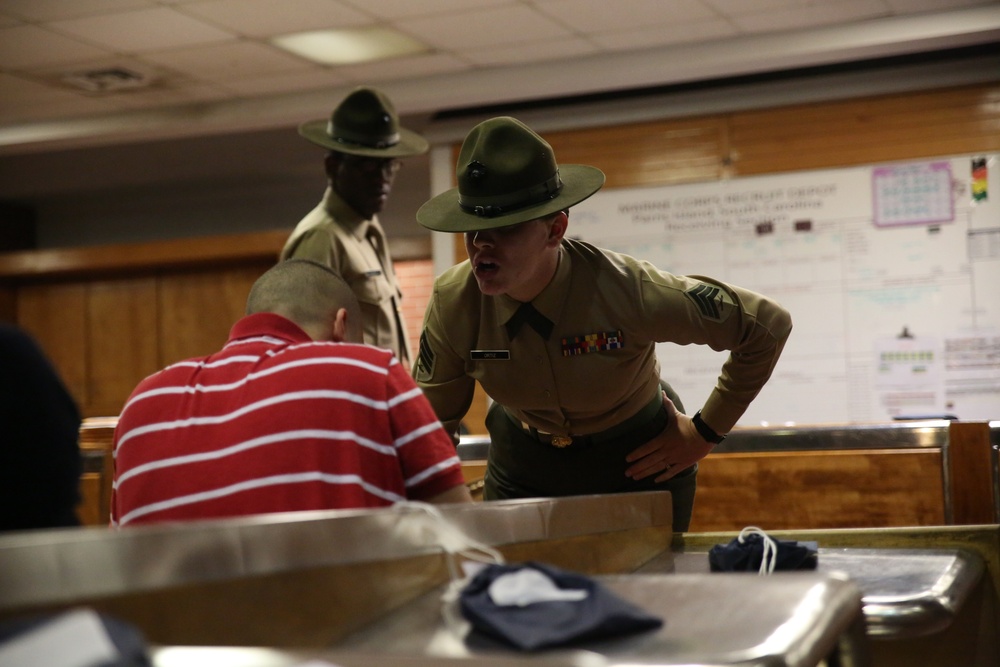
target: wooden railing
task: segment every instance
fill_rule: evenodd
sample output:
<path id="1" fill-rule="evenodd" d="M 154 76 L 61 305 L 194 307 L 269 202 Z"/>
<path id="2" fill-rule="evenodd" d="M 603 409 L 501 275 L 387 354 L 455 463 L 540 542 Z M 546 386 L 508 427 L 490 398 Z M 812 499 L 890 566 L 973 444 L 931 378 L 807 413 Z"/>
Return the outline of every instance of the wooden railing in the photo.
<path id="1" fill-rule="evenodd" d="M 769 530 L 862 528 L 991 524 L 1000 523 L 1000 509 L 995 501 L 1000 475 L 993 444 L 1000 441 L 1000 422 L 929 422 L 913 426 L 894 424 L 815 429 L 805 427 L 780 435 L 761 429 L 736 429 L 722 450 L 712 454 L 701 464 L 691 532 L 737 531 L 747 525 L 762 525 Z M 78 512 L 84 525 L 108 525 L 112 476 L 111 446 L 116 417 L 85 419 L 80 432 L 80 445 L 86 462 L 81 487 L 84 499 Z M 474 447 L 459 446 L 466 480 L 478 500 L 485 468 L 485 444 L 480 437 Z"/>
<path id="2" fill-rule="evenodd" d="M 951 422 L 940 420 L 928 422 L 765 429 L 737 428 L 700 466 L 691 532 L 738 531 L 748 525 L 760 525 L 768 530 L 864 528 L 987 524 L 1000 523 L 1000 476 L 994 444 L 1000 443 L 1000 422 Z M 469 484 L 480 481 L 485 471 L 487 438 L 469 438 L 458 448 Z"/>

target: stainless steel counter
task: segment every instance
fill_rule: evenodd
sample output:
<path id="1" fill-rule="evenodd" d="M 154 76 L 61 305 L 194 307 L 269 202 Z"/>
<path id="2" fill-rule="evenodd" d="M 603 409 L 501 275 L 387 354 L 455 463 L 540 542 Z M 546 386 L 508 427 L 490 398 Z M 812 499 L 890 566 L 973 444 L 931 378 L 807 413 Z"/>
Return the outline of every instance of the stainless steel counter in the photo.
<path id="1" fill-rule="evenodd" d="M 972 552 L 957 550 L 856 549 L 821 549 L 818 553 L 817 573 L 834 576 L 841 574 L 856 582 L 862 592 L 864 613 L 869 636 L 902 638 L 934 634 L 949 626 L 984 575 L 985 567 L 982 558 Z M 663 554 L 640 568 L 638 573 L 708 574 L 710 570 L 707 552 Z M 741 575 L 757 579 L 756 573 L 741 573 Z M 771 576 L 785 576 L 784 572 Z"/>
<path id="2" fill-rule="evenodd" d="M 447 575 L 437 517 L 425 508 L 401 507 L 397 509 L 302 513 L 119 530 L 89 529 L 38 531 L 0 536 L 0 617 L 87 604 L 138 625 L 154 643 L 312 648 L 353 654 L 390 653 L 413 659 L 429 656 L 471 657 L 470 647 L 442 632 L 439 595 Z M 510 501 L 437 508 L 441 516 L 475 540 L 504 549 L 509 560 L 540 560 L 596 576 L 623 597 L 664 618 L 666 626 L 658 632 L 583 647 L 586 655 L 601 656 L 608 664 L 797 665 L 811 667 L 834 650 L 854 650 L 867 628 L 870 636 L 928 637 L 951 620 L 984 576 L 983 558 L 960 550 L 821 548 L 819 571 L 762 577 L 745 574 L 708 574 L 707 549 L 713 542 L 702 541 L 689 552 L 671 544 L 669 495 L 662 491 L 630 494 Z"/>
<path id="3" fill-rule="evenodd" d="M 98 528 L 27 531 L 0 535 L 0 614 L 7 610 L 91 598 L 104 598 L 131 593 L 257 577 L 270 577 L 317 568 L 392 561 L 422 556 L 441 556 L 446 535 L 440 531 L 439 516 L 474 539 L 495 547 L 514 544 L 577 539 L 605 534 L 615 535 L 621 551 L 629 534 L 641 534 L 636 540 L 642 548 L 661 550 L 668 545 L 672 515 L 668 492 L 643 492 L 610 496 L 581 496 L 557 499 L 528 499 L 486 503 L 432 506 L 402 503 L 391 509 L 339 510 L 274 514 L 233 519 L 161 524 L 116 530 Z"/>
<path id="4" fill-rule="evenodd" d="M 575 644 L 572 648 L 600 655 L 611 665 L 648 665 L 810 667 L 827 664 L 863 665 L 867 664 L 867 647 L 861 616 L 859 588 L 845 578 L 811 573 L 766 579 L 731 575 L 614 575 L 595 578 L 614 593 L 664 620 L 662 629 L 613 639 Z M 390 655 L 422 655 L 448 657 L 510 655 L 514 652 L 477 633 L 459 637 L 448 630 L 442 619 L 440 591 L 434 591 L 345 639 L 337 647 L 358 652 L 380 651 Z"/>
<path id="5" fill-rule="evenodd" d="M 604 576 L 597 579 L 617 594 L 664 618 L 661 630 L 537 653 L 520 653 L 476 635 L 457 636 L 448 631 L 441 618 L 440 590 L 434 591 L 346 639 L 326 653 L 284 653 L 271 650 L 180 647 L 160 647 L 153 653 L 155 667 L 189 667 L 194 664 L 210 664 L 216 667 L 290 667 L 320 658 L 345 667 L 368 667 L 374 665 L 512 667 L 516 665 L 547 667 L 604 667 L 644 665 L 684 665 L 688 667 L 815 667 L 828 664 L 868 666 L 868 648 L 860 621 L 860 593 L 854 584 L 839 578 L 812 574 L 764 581 L 731 576 L 676 575 L 666 576 Z"/>
<path id="6" fill-rule="evenodd" d="M 151 657 L 153 667 L 385 667 L 389 665 L 393 667 L 610 667 L 603 657 L 590 653 L 575 651 L 562 651 L 557 654 L 544 656 L 482 655 L 471 657 L 412 656 L 396 655 L 389 662 L 384 653 L 358 652 L 334 650 L 312 651 L 287 651 L 254 647 L 154 647 Z"/>

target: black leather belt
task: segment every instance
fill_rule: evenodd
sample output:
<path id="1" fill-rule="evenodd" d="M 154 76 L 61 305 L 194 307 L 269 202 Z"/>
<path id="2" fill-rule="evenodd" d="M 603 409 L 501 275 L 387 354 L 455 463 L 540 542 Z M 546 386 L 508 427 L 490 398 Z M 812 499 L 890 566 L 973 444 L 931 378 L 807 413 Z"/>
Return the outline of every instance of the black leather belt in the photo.
<path id="1" fill-rule="evenodd" d="M 507 415 L 523 432 L 539 442 L 559 448 L 574 447 L 584 448 L 629 436 L 630 433 L 641 431 L 654 420 L 661 417 L 662 412 L 663 426 L 666 427 L 666 412 L 664 407 L 662 394 L 658 391 L 653 399 L 633 416 L 618 424 L 603 431 L 587 435 L 558 434 L 541 431 L 523 421 L 516 419 L 505 410 Z"/>

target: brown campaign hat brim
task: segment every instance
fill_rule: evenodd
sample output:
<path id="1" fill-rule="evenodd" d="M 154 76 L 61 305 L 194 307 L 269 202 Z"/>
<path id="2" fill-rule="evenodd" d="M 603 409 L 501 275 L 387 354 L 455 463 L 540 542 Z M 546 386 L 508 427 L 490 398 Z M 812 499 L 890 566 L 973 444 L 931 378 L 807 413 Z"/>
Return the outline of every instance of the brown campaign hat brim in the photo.
<path id="1" fill-rule="evenodd" d="M 429 147 L 428 141 L 414 131 L 399 127 L 399 141 L 391 146 L 381 147 L 373 147 L 360 144 L 341 141 L 331 138 L 328 132 L 329 121 L 325 119 L 319 119 L 301 124 L 298 129 L 299 134 L 310 142 L 337 152 L 354 155 L 374 157 L 405 157 L 426 153 Z"/>
<path id="2" fill-rule="evenodd" d="M 478 231 L 510 226 L 550 215 L 584 201 L 600 189 L 606 180 L 602 170 L 587 165 L 563 164 L 558 167 L 563 186 L 558 195 L 539 204 L 529 206 L 492 217 L 479 216 L 462 208 L 459 203 L 459 188 L 455 187 L 431 199 L 421 206 L 416 215 L 419 224 L 434 231 L 457 233 Z"/>

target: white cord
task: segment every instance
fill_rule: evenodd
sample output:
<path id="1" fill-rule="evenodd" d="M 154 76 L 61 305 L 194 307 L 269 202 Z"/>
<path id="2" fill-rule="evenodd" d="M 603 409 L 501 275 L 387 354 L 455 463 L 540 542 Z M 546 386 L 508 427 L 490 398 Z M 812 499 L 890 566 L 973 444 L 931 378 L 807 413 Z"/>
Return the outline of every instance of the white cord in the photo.
<path id="1" fill-rule="evenodd" d="M 502 554 L 497 550 L 472 538 L 445 518 L 437 508 L 426 503 L 411 501 L 401 501 L 393 505 L 393 509 L 417 509 L 432 519 L 430 527 L 434 534 L 434 539 L 445 553 L 450 581 L 442 595 L 442 614 L 448 628 L 455 636 L 461 638 L 467 635 L 471 626 L 464 618 L 459 608 L 458 599 L 461 591 L 478 569 L 467 564 L 459 564 L 459 557 L 482 564 L 504 564 L 505 560 Z"/>
<path id="2" fill-rule="evenodd" d="M 744 535 L 755 534 L 761 536 L 763 543 L 763 551 L 761 563 L 758 573 L 760 575 L 771 575 L 775 569 L 777 557 L 777 543 L 761 529 L 755 526 L 749 526 L 742 529 L 738 537 L 739 544 L 744 544 Z"/>
<path id="3" fill-rule="evenodd" d="M 472 538 L 444 517 L 437 507 L 427 503 L 412 501 L 404 501 L 393 504 L 393 509 L 416 509 L 428 515 L 432 520 L 432 528 L 437 542 L 448 556 L 449 570 L 452 579 L 463 578 L 464 574 L 459 576 L 455 556 L 461 556 L 469 560 L 487 564 L 501 564 L 505 562 L 503 555 L 495 549 Z"/>

